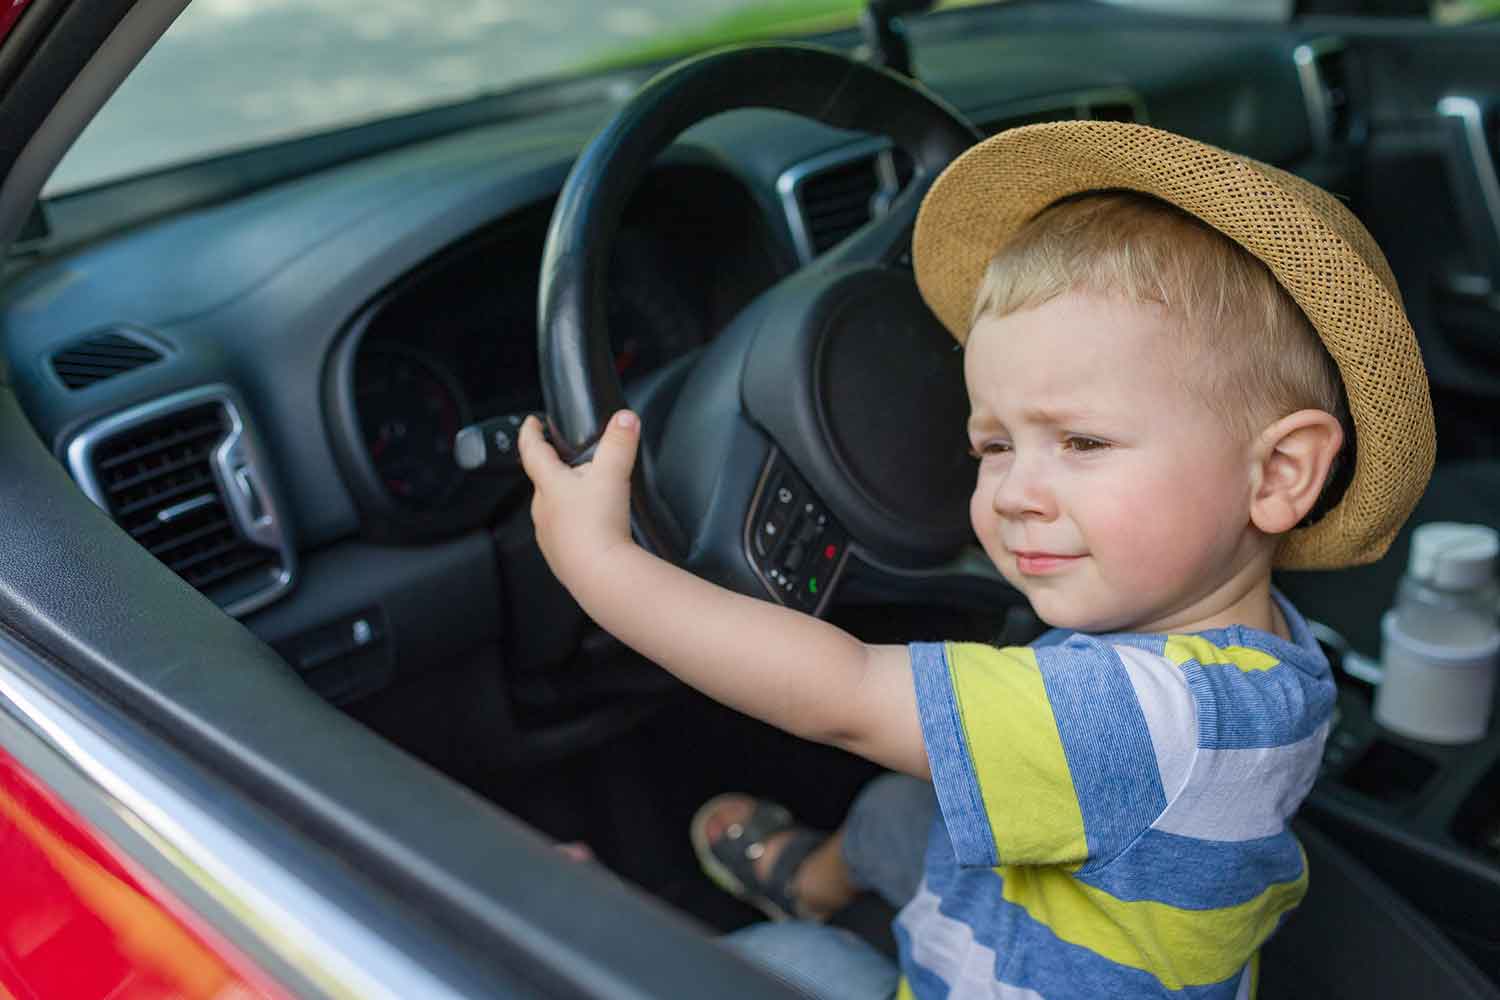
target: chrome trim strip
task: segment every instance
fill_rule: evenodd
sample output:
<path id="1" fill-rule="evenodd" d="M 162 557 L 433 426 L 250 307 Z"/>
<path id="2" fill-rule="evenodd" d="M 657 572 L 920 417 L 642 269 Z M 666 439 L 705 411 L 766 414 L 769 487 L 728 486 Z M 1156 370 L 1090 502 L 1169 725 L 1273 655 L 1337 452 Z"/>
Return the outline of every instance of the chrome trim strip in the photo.
<path id="1" fill-rule="evenodd" d="M 296 556 L 272 491 L 267 487 L 263 461 L 254 443 L 254 436 L 243 418 L 244 408 L 233 388 L 223 384 L 213 384 L 183 391 L 131 407 L 88 425 L 67 442 L 64 452 L 70 473 L 87 497 L 108 514 L 109 510 L 105 492 L 95 473 L 92 460 L 95 450 L 112 436 L 175 411 L 207 403 L 222 405 L 230 420 L 230 431 L 215 449 L 211 461 L 218 489 L 240 533 L 252 543 L 279 553 L 282 568 L 270 586 L 225 605 L 224 611 L 238 618 L 263 607 L 283 596 L 295 583 Z M 238 483 L 243 471 L 258 481 L 258 498 L 248 494 Z M 257 499 L 262 511 L 257 515 L 252 507 Z"/>
<path id="2" fill-rule="evenodd" d="M 0 710 L 16 716 L 96 788 L 115 813 L 159 853 L 163 861 L 211 899 L 279 959 L 330 997 L 345 998 L 457 997 L 457 993 L 355 918 L 300 881 L 272 857 L 127 752 L 53 696 L 7 665 L 32 658 L 31 652 L 0 633 Z"/>
<path id="3" fill-rule="evenodd" d="M 1437 105 L 1439 115 L 1460 119 L 1469 156 L 1478 180 L 1493 231 L 1500 240 L 1500 184 L 1492 154 L 1484 133 L 1483 109 L 1476 99 L 1464 96 L 1450 96 L 1440 100 Z"/>
<path id="4" fill-rule="evenodd" d="M 1326 89 L 1318 65 L 1318 59 L 1325 55 L 1346 50 L 1346 44 L 1342 39 L 1334 36 L 1326 36 L 1300 44 L 1293 51 L 1293 59 L 1297 69 L 1299 82 L 1313 133 L 1315 148 L 1321 153 L 1333 147 L 1333 130 L 1332 111 L 1328 104 Z"/>
<path id="5" fill-rule="evenodd" d="M 798 199 L 799 187 L 813 174 L 881 153 L 893 144 L 886 138 L 870 138 L 856 141 L 796 163 L 784 170 L 777 178 L 776 187 L 799 260 L 804 266 L 816 256 L 809 229 Z M 986 106 L 968 117 L 981 126 L 1051 110 L 1070 113 L 1079 118 L 1092 118 L 1092 108 L 1107 103 L 1130 104 L 1136 122 L 1146 124 L 1148 120 L 1145 103 L 1141 95 L 1129 87 L 1104 87 L 1037 99 Z"/>

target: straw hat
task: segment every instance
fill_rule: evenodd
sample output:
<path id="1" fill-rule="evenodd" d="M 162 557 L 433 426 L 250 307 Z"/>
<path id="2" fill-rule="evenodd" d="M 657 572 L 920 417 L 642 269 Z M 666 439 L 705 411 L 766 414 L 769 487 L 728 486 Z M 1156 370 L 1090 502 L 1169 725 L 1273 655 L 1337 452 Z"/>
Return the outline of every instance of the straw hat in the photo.
<path id="1" fill-rule="evenodd" d="M 1276 566 L 1288 569 L 1334 568 L 1371 562 L 1383 555 L 1425 488 L 1435 455 L 1434 425 L 1424 366 L 1392 272 L 1369 233 L 1341 203 L 1316 186 L 1274 167 L 1148 126 L 1079 120 L 1011 129 L 973 147 L 948 166 L 927 194 L 916 223 L 913 245 L 916 279 L 926 303 L 961 344 L 966 338 L 979 284 L 990 259 L 1020 227 L 1048 205 L 1068 195 L 1096 189 L 1128 189 L 1156 196 L 1189 212 L 1243 246 L 1264 263 L 1310 319 L 1341 372 L 1357 440 L 1354 471 L 1342 499 L 1315 524 L 1289 532 L 1277 552 Z"/>

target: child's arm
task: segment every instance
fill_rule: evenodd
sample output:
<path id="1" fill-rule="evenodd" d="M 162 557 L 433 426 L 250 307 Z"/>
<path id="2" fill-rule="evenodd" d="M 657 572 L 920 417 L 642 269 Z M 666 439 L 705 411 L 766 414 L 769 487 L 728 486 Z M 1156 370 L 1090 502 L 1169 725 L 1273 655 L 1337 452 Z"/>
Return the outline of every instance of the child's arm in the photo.
<path id="1" fill-rule="evenodd" d="M 611 419 L 590 463 L 573 469 L 564 464 L 541 435 L 539 421 L 530 417 L 518 435 L 523 465 L 536 490 L 531 510 L 540 547 L 553 571 L 593 620 L 634 649 L 714 699 L 801 737 L 840 746 L 885 766 L 927 779 L 929 774 L 906 647 L 868 645 L 824 621 L 718 587 L 646 552 L 631 540 L 629 525 L 630 474 L 638 448 L 639 428 L 635 415 L 623 410 Z"/>

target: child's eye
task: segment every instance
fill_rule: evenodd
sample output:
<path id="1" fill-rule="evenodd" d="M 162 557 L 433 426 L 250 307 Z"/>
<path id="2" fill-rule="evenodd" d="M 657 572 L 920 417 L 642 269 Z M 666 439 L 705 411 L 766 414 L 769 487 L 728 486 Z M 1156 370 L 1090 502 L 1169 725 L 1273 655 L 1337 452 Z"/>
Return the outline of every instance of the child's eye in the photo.
<path id="1" fill-rule="evenodd" d="M 987 456 L 1002 454 L 1010 452 L 1010 446 L 1007 442 L 990 440 L 969 448 L 970 456 L 980 461 Z"/>
<path id="2" fill-rule="evenodd" d="M 1091 452 L 1106 449 L 1110 446 L 1108 442 L 1085 436 L 1071 435 L 1064 440 L 1064 446 L 1069 450 L 1077 452 Z"/>

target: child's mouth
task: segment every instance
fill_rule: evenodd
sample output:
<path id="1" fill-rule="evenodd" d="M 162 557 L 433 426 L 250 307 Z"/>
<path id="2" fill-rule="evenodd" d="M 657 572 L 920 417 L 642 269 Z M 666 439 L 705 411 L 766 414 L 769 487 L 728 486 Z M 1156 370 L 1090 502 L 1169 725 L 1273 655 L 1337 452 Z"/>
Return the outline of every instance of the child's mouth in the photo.
<path id="1" fill-rule="evenodd" d="M 1024 575 L 1043 575 L 1061 570 L 1075 563 L 1082 556 L 1037 552 L 1022 552 L 1018 551 L 1014 553 L 1016 558 L 1018 571 Z"/>

